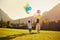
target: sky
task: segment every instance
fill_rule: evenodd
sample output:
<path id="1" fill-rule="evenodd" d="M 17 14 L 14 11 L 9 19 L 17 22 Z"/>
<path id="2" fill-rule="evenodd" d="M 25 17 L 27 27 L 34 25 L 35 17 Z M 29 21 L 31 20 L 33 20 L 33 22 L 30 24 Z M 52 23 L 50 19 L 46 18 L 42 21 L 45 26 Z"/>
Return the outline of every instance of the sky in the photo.
<path id="1" fill-rule="evenodd" d="M 53 7 L 60 3 L 60 0 L 0 0 L 0 9 L 2 9 L 10 18 L 16 20 L 14 19 L 18 19 L 21 18 L 19 19 L 31 16 L 35 16 L 33 15 L 36 14 L 36 11 L 39 10 L 42 12 L 39 14 L 43 15 L 43 12 L 51 10 Z M 29 14 L 26 13 L 24 9 L 24 4 L 25 6 L 28 2 L 32 8 L 32 9 Z"/>

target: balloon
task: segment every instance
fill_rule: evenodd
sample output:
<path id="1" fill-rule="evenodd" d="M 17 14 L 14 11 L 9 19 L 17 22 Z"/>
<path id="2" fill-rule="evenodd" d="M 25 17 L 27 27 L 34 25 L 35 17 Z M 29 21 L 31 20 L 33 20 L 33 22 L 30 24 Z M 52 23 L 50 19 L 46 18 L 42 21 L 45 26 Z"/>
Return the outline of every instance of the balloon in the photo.
<path id="1" fill-rule="evenodd" d="M 35 16 L 39 19 L 41 18 L 41 15 L 39 15 Z"/>
<path id="2" fill-rule="evenodd" d="M 35 14 L 34 15 L 35 18 L 40 19 L 41 18 L 40 11 L 41 10 L 37 10 L 37 13 Z"/>
<path id="3" fill-rule="evenodd" d="M 37 13 L 40 14 L 40 10 L 37 10 Z"/>
<path id="4" fill-rule="evenodd" d="M 41 15 L 35 14 L 34 15 L 35 18 L 40 19 L 41 17 Z"/>
<path id="5" fill-rule="evenodd" d="M 30 7 L 26 7 L 26 11 L 29 11 L 33 9 Z"/>
<path id="6" fill-rule="evenodd" d="M 27 14 L 28 13 L 29 13 L 30 10 L 32 10 L 32 7 L 28 4 L 27 3 L 24 7 L 24 8 Z"/>

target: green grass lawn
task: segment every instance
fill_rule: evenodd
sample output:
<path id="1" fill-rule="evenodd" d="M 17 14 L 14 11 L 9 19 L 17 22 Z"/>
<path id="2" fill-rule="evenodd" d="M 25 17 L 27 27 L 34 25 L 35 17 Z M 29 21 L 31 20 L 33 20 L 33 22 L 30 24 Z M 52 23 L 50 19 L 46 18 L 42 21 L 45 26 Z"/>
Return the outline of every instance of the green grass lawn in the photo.
<path id="1" fill-rule="evenodd" d="M 37 33 L 35 29 L 34 31 L 33 29 L 32 34 L 29 34 L 28 30 L 16 29 L 12 29 L 4 28 L 0 28 L 0 40 L 60 40 L 60 31 L 47 31 L 41 30 L 40 33 Z"/>

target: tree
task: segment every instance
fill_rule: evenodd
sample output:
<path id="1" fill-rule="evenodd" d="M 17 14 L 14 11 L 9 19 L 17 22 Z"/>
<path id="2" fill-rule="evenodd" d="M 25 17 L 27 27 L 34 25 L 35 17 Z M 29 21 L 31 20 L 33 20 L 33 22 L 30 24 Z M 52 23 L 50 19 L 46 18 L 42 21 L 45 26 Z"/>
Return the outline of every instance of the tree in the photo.
<path id="1" fill-rule="evenodd" d="M 3 19 L 1 19 L 0 22 L 0 27 L 3 27 Z"/>
<path id="2" fill-rule="evenodd" d="M 7 21 L 7 26 L 6 24 L 7 28 L 10 28 L 10 21 Z"/>

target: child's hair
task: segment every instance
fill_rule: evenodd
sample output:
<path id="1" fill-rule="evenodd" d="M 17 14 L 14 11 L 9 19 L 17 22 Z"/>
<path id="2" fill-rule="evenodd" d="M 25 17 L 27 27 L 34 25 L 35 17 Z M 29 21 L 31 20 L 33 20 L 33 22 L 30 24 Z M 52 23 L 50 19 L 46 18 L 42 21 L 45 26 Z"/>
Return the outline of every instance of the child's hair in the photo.
<path id="1" fill-rule="evenodd" d="M 30 20 L 27 22 L 30 23 Z"/>
<path id="2" fill-rule="evenodd" d="M 39 19 L 37 19 L 36 23 L 39 23 Z"/>

